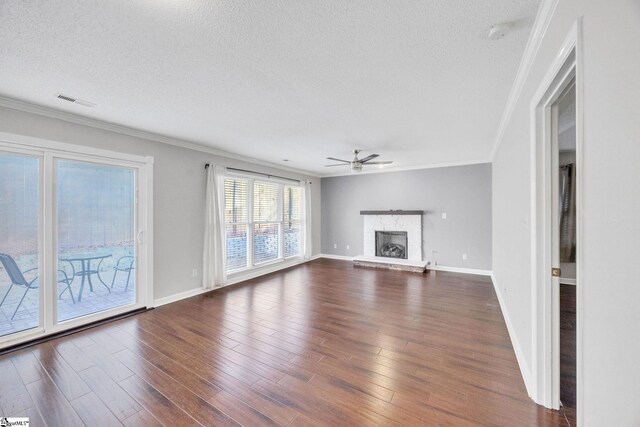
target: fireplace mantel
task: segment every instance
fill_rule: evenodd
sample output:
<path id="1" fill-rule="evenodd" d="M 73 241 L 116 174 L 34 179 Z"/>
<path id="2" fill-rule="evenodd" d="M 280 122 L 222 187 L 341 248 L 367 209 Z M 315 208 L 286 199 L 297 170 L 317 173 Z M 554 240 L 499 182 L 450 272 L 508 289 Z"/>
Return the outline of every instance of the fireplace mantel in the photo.
<path id="1" fill-rule="evenodd" d="M 369 211 L 360 211 L 360 215 L 421 215 L 425 214 L 423 210 L 394 210 L 382 211 L 373 210 Z"/>

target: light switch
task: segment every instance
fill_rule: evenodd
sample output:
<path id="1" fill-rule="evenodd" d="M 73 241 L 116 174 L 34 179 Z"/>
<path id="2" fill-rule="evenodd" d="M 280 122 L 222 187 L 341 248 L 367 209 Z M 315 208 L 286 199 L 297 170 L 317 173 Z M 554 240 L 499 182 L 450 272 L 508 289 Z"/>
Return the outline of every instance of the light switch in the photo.
<path id="1" fill-rule="evenodd" d="M 442 212 L 442 219 L 447 219 L 447 214 L 446 212 Z"/>

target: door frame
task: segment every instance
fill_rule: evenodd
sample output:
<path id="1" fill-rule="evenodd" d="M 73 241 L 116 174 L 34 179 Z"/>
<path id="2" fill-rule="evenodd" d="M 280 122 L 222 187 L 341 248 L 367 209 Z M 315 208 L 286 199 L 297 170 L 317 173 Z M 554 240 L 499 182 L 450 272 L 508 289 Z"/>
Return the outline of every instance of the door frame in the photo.
<path id="1" fill-rule="evenodd" d="M 0 131 L 0 147 L 10 152 L 39 156 L 41 160 L 40 177 L 40 220 L 38 244 L 40 254 L 39 265 L 40 274 L 48 285 L 40 288 L 40 326 L 3 337 L 0 343 L 0 349 L 71 329 L 144 307 L 153 307 L 153 157 L 135 155 L 91 147 L 8 133 Z M 138 232 L 136 238 L 136 290 L 136 303 L 128 305 L 63 321 L 57 321 L 56 286 L 50 286 L 57 282 L 57 271 L 54 256 L 57 244 L 57 228 L 55 206 L 55 192 L 56 180 L 54 168 L 56 159 L 66 159 L 93 162 L 115 166 L 130 167 L 136 169 L 136 224 Z"/>
<path id="2" fill-rule="evenodd" d="M 531 103 L 531 206 L 532 316 L 533 399 L 548 408 L 559 409 L 560 404 L 559 341 L 559 280 L 552 277 L 551 272 L 554 250 L 558 237 L 553 235 L 556 214 L 552 208 L 558 204 L 553 201 L 553 186 L 556 181 L 553 177 L 554 155 L 557 163 L 557 140 L 553 136 L 552 107 L 566 88 L 575 77 L 576 107 L 576 238 L 577 242 L 576 257 L 576 280 L 578 284 L 576 291 L 576 354 L 577 414 L 578 420 L 582 419 L 582 353 L 583 269 L 583 196 L 584 174 L 583 149 L 583 113 L 582 22 L 579 18 L 574 24 L 554 58 Z"/>

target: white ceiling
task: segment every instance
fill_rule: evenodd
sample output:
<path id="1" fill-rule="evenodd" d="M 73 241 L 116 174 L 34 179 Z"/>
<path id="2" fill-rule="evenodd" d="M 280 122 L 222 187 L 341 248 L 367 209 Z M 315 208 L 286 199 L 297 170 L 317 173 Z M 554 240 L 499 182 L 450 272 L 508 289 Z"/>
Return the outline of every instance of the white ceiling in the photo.
<path id="1" fill-rule="evenodd" d="M 324 168 L 327 156 L 350 158 L 353 147 L 381 154 L 380 160 L 394 160 L 393 168 L 488 161 L 503 112 L 540 0 L 269 0 L 115 0 L 99 2 L 76 0 L 41 1 L 31 0 L 7 0 L 0 2 L 0 95 L 201 144 L 241 155 L 323 175 L 338 173 L 338 168 Z M 513 30 L 502 39 L 492 42 L 486 37 L 492 23 L 511 21 Z M 54 98 L 58 92 L 96 103 L 96 108 L 83 107 Z"/>

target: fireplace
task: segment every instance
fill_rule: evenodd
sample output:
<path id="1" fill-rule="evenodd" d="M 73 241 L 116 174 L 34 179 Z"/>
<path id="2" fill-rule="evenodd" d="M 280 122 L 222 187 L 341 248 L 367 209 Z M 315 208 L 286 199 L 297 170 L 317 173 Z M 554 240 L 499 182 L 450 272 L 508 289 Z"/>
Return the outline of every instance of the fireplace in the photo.
<path id="1" fill-rule="evenodd" d="M 360 211 L 363 218 L 363 241 L 364 257 L 381 258 L 385 261 L 396 260 L 418 261 L 422 262 L 422 244 L 423 240 L 422 225 L 422 219 L 424 211 L 393 210 L 391 211 Z M 381 240 L 379 232 L 390 234 Z M 390 245 L 383 251 L 387 254 L 381 254 L 382 245 Z"/>
<path id="2" fill-rule="evenodd" d="M 353 258 L 355 266 L 361 267 L 382 268 L 423 273 L 426 269 L 426 263 L 422 257 L 422 245 L 423 241 L 422 222 L 424 211 L 420 210 L 391 210 L 389 211 L 360 211 L 364 218 L 363 223 L 363 244 L 364 254 Z"/>
<path id="3" fill-rule="evenodd" d="M 405 231 L 375 231 L 375 246 L 376 256 L 381 257 L 403 259 L 407 259 L 407 237 L 408 233 Z"/>

